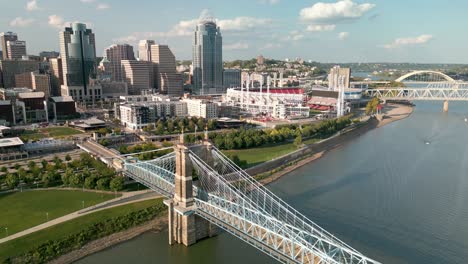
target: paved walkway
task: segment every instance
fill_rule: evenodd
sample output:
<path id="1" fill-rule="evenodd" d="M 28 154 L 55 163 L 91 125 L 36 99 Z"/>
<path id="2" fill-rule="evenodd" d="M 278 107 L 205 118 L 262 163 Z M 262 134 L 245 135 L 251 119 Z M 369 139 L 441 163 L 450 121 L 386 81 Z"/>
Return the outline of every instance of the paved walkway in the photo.
<path id="1" fill-rule="evenodd" d="M 0 239 L 0 244 L 35 232 L 82 216 L 103 210 L 127 204 L 148 200 L 163 197 L 151 190 L 145 190 L 141 191 L 123 193 L 122 196 L 93 206 L 89 207 L 83 209 L 69 214 L 49 221 L 22 231 L 11 235 L 7 237 Z"/>

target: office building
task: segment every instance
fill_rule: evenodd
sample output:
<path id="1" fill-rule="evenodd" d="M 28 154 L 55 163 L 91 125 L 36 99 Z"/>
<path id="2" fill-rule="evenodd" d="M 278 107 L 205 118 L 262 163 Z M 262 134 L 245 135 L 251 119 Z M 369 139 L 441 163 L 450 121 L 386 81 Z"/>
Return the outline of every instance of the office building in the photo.
<path id="1" fill-rule="evenodd" d="M 234 88 L 241 87 L 241 70 L 237 69 L 224 69 L 223 74 L 223 85 L 224 89 L 230 88 Z"/>
<path id="2" fill-rule="evenodd" d="M 52 58 L 58 58 L 60 55 L 60 53 L 55 51 L 43 51 L 39 53 L 39 57 L 44 58 L 46 58 L 48 60 Z"/>
<path id="3" fill-rule="evenodd" d="M 35 92 L 43 92 L 46 98 L 50 97 L 51 93 L 51 79 L 49 75 L 47 74 L 41 74 L 38 72 L 27 72 L 29 73 L 24 73 L 15 75 L 15 80 L 17 88 L 18 87 L 24 87 L 32 89 Z"/>
<path id="4" fill-rule="evenodd" d="M 64 84 L 63 73 L 62 60 L 59 56 L 59 58 L 53 58 L 49 59 L 49 70 L 51 77 L 51 95 L 54 96 L 59 96 L 61 93 L 60 88 L 62 87 L 60 86 Z"/>
<path id="5" fill-rule="evenodd" d="M 138 56 L 140 61 L 151 61 L 151 56 L 152 58 L 151 51 L 151 45 L 155 45 L 155 41 L 153 40 L 140 40 L 138 47 Z"/>
<path id="6" fill-rule="evenodd" d="M 74 118 L 78 117 L 77 116 L 76 108 L 75 103 L 72 97 L 68 96 L 60 96 L 58 97 L 50 97 L 48 103 L 49 101 L 48 108 L 49 114 L 51 115 L 55 122 L 61 120 L 66 120 Z"/>
<path id="7" fill-rule="evenodd" d="M 210 119 L 217 118 L 218 116 L 218 105 L 211 101 L 203 99 L 186 99 L 182 100 L 187 104 L 187 112 L 189 116 L 202 117 L 206 119 Z"/>
<path id="8" fill-rule="evenodd" d="M 105 49 L 104 53 L 104 57 L 107 59 L 109 68 L 105 70 L 111 73 L 111 81 L 122 81 L 125 79 L 122 73 L 122 69 L 121 60 L 135 60 L 134 52 L 132 46 L 127 44 L 115 44 Z"/>
<path id="9" fill-rule="evenodd" d="M 4 60 L 0 62 L 0 72 L 1 78 L 0 86 L 7 88 L 12 88 L 17 87 L 16 84 L 15 75 L 23 73 L 31 72 L 39 70 L 39 64 L 37 61 L 27 60 Z"/>
<path id="10" fill-rule="evenodd" d="M 181 96 L 183 93 L 182 79 L 180 74 L 176 70 L 176 64 L 175 57 L 172 52 L 167 45 L 158 45 L 154 44 L 156 45 L 151 45 L 151 61 L 156 64 L 157 68 L 157 75 L 155 79 L 157 82 L 157 86 L 161 92 L 173 96 Z"/>
<path id="11" fill-rule="evenodd" d="M 22 56 L 26 55 L 26 42 L 24 41 L 18 41 L 18 37 L 16 33 L 10 32 L 4 32 L 0 33 L 0 39 L 2 51 L 2 59 L 5 60 L 20 59 L 23 57 Z"/>
<path id="12" fill-rule="evenodd" d="M 134 130 L 138 130 L 144 128 L 150 124 L 154 124 L 159 118 L 164 117 L 181 117 L 187 115 L 187 104 L 184 102 L 167 100 L 169 101 L 151 101 L 127 104 L 123 104 L 119 106 L 120 120 L 122 125 L 130 129 Z"/>
<path id="13" fill-rule="evenodd" d="M 351 69 L 349 68 L 342 68 L 339 66 L 335 66 L 330 70 L 330 74 L 328 76 L 328 86 L 330 90 L 336 91 L 340 88 L 350 88 Z"/>
<path id="14" fill-rule="evenodd" d="M 60 33 L 60 50 L 62 61 L 63 76 L 64 82 L 61 88 L 61 92 L 62 96 L 72 96 L 77 101 L 94 100 L 93 94 L 89 91 L 90 79 L 96 78 L 96 70 L 95 61 L 96 57 L 95 38 L 94 34 L 91 29 L 87 29 L 85 24 L 79 23 L 72 23 L 70 27 L 66 27 L 64 31 Z"/>
<path id="15" fill-rule="evenodd" d="M 8 59 L 13 60 L 22 59 L 24 55 L 25 57 L 26 55 L 26 42 L 24 41 L 8 41 L 6 42 L 7 54 L 6 54 Z"/>
<path id="16" fill-rule="evenodd" d="M 200 95 L 221 92 L 223 88 L 222 80 L 223 76 L 222 45 L 222 36 L 219 28 L 216 23 L 214 18 L 205 17 L 201 17 L 196 27 L 193 40 L 193 92 Z"/>
<path id="17" fill-rule="evenodd" d="M 142 91 L 149 90 L 153 90 L 154 84 L 154 75 L 153 71 L 154 67 L 152 62 L 145 61 L 127 60 L 123 60 L 121 61 L 123 72 L 123 74 L 128 85 L 128 93 L 131 95 L 138 95 L 142 93 Z"/>
<path id="18" fill-rule="evenodd" d="M 48 117 L 47 106 L 45 102 L 45 94 L 42 92 L 28 92 L 24 93 L 19 93 L 17 97 L 17 103 L 19 107 L 23 109 L 23 123 L 27 123 L 48 122 Z"/>

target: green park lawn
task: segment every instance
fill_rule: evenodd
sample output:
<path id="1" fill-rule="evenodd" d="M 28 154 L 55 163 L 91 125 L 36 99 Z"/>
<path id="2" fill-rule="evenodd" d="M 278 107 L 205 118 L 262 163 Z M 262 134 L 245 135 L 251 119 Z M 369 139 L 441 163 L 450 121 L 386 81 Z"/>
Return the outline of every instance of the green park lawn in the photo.
<path id="1" fill-rule="evenodd" d="M 269 161 L 297 150 L 297 147 L 292 143 L 286 143 L 284 144 L 272 145 L 249 149 L 234 150 L 230 150 L 224 151 L 225 154 L 230 155 L 236 155 L 240 158 L 238 159 L 247 161 L 247 167 L 252 167 L 259 164 L 264 162 Z"/>
<path id="2" fill-rule="evenodd" d="M 86 215 L 80 217 L 36 232 L 10 241 L 0 244 L 0 262 L 8 257 L 20 255 L 27 252 L 49 240 L 58 240 L 63 239 L 72 234 L 78 233 L 86 228 L 104 220 L 125 215 L 160 204 L 162 204 L 162 198 L 158 198 L 111 208 Z"/>
<path id="3" fill-rule="evenodd" d="M 44 138 L 50 137 L 57 138 L 74 135 L 80 134 L 84 133 L 80 131 L 72 128 L 66 127 L 50 127 L 48 128 L 42 128 L 32 131 L 34 130 L 26 130 L 25 132 L 20 135 L 22 139 L 26 141 L 31 140 L 38 140 Z"/>
<path id="4" fill-rule="evenodd" d="M 10 235 L 40 224 L 46 222 L 48 212 L 48 219 L 51 220 L 73 212 L 82 209 L 84 200 L 84 206 L 87 207 L 115 198 L 114 194 L 106 194 L 90 192 L 59 190 L 43 190 L 39 191 L 30 191 L 0 194 L 0 210 L 1 214 L 0 221 L 0 238 L 5 237 L 6 233 L 5 226 L 8 230 L 8 235 Z"/>

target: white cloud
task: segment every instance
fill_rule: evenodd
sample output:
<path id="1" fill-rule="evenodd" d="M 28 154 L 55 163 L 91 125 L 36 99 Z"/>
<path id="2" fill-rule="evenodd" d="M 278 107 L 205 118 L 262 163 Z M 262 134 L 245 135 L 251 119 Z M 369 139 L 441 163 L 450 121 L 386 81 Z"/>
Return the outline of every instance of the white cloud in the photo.
<path id="1" fill-rule="evenodd" d="M 387 49 L 392 49 L 401 47 L 405 46 L 416 45 L 424 44 L 428 42 L 433 39 L 433 36 L 428 34 L 424 34 L 416 37 L 401 38 L 395 39 L 393 43 L 387 44 L 382 46 Z"/>
<path id="2" fill-rule="evenodd" d="M 306 30 L 312 32 L 332 31 L 335 30 L 336 26 L 336 25 L 311 25 L 307 26 Z"/>
<path id="3" fill-rule="evenodd" d="M 129 35 L 119 38 L 113 40 L 120 43 L 135 43 L 139 40 L 143 39 L 160 38 L 164 38 L 183 37 L 192 36 L 199 19 L 194 19 L 190 20 L 182 20 L 175 24 L 171 29 L 167 31 L 153 32 L 134 32 Z M 245 31 L 253 29 L 259 27 L 264 27 L 269 25 L 271 21 L 267 19 L 248 17 L 238 17 L 231 19 L 217 20 L 217 24 L 221 29 L 221 31 Z"/>
<path id="4" fill-rule="evenodd" d="M 28 2 L 27 1 L 26 10 L 29 11 L 40 10 L 39 6 L 38 5 L 37 0 L 32 0 Z"/>
<path id="5" fill-rule="evenodd" d="M 64 20 L 61 16 L 55 15 L 50 15 L 48 18 L 48 24 L 51 26 L 56 28 L 60 28 L 60 29 L 64 27 Z"/>
<path id="6" fill-rule="evenodd" d="M 223 46 L 223 49 L 226 50 L 241 50 L 248 49 L 249 47 L 249 45 L 247 43 L 243 42 L 238 42 L 236 43 L 228 44 Z"/>
<path id="7" fill-rule="evenodd" d="M 91 3 L 95 2 L 95 0 L 79 0 L 83 3 Z"/>
<path id="8" fill-rule="evenodd" d="M 335 23 L 343 21 L 358 19 L 364 15 L 369 11 L 375 7 L 375 4 L 366 3 L 360 4 L 355 3 L 351 0 L 342 0 L 335 3 L 326 3 L 320 2 L 306 8 L 303 8 L 300 12 L 300 18 L 305 21 L 310 21 L 316 23 Z"/>
<path id="9" fill-rule="evenodd" d="M 270 19 L 266 19 L 249 17 L 237 17 L 233 19 L 219 20 L 217 21 L 217 25 L 223 30 L 229 31 L 230 30 L 244 30 L 251 29 L 255 27 L 264 26 L 272 22 L 271 21 Z"/>
<path id="10" fill-rule="evenodd" d="M 279 3 L 281 1 L 279 0 L 260 0 L 258 1 L 262 4 L 265 4 L 274 5 Z"/>
<path id="11" fill-rule="evenodd" d="M 267 43 L 267 44 L 260 48 L 260 50 L 271 49 L 277 49 L 282 47 L 282 45 L 278 43 Z"/>
<path id="12" fill-rule="evenodd" d="M 34 19 L 27 19 L 20 17 L 16 17 L 16 18 L 9 22 L 10 26 L 15 27 L 24 27 L 28 26 L 34 22 Z"/>
<path id="13" fill-rule="evenodd" d="M 344 40 L 348 38 L 350 34 L 348 33 L 350 32 L 341 32 L 338 34 L 338 38 L 341 40 Z"/>
<path id="14" fill-rule="evenodd" d="M 110 9 L 111 6 L 109 4 L 103 3 L 101 3 L 97 5 L 96 9 L 99 10 Z"/>
<path id="15" fill-rule="evenodd" d="M 282 40 L 291 41 L 297 41 L 301 40 L 305 37 L 303 33 L 299 31 L 296 30 L 292 31 L 291 31 L 287 37 Z"/>

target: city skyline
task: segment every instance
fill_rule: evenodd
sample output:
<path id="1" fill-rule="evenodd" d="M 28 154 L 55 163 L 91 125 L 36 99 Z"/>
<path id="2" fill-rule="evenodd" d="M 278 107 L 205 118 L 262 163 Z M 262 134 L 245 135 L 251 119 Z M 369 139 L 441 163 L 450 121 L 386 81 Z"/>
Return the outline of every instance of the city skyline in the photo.
<path id="1" fill-rule="evenodd" d="M 102 56 L 104 49 L 112 44 L 129 44 L 136 47 L 140 39 L 153 39 L 159 44 L 167 44 L 172 48 L 177 60 L 191 60 L 191 39 L 199 16 L 205 9 L 209 9 L 215 17 L 223 35 L 223 51 L 225 60 L 252 58 L 259 54 L 278 59 L 301 57 L 306 60 L 325 62 L 410 62 L 433 63 L 468 63 L 468 57 L 463 50 L 466 37 L 454 32 L 463 32 L 464 18 L 462 12 L 468 7 L 468 3 L 460 1 L 457 5 L 446 5 L 442 3 L 418 1 L 404 2 L 400 0 L 390 2 L 381 0 L 301 1 L 290 3 L 284 0 L 267 0 L 227 2 L 221 5 L 213 0 L 207 0 L 194 2 L 179 0 L 164 4 L 164 8 L 160 8 L 161 1 L 140 0 L 137 4 L 121 1 L 95 0 L 71 0 L 67 1 L 47 0 L 6 1 L 2 4 L 9 12 L 0 18 L 1 32 L 13 31 L 28 43 L 28 53 L 35 54 L 43 50 L 59 50 L 58 32 L 71 22 L 78 21 L 85 23 L 97 34 L 96 42 L 97 56 Z M 433 19 L 436 14 L 443 16 L 444 20 Z"/>

